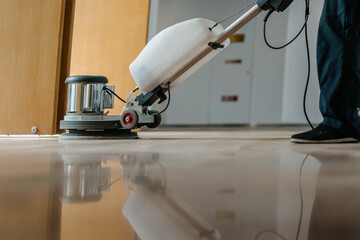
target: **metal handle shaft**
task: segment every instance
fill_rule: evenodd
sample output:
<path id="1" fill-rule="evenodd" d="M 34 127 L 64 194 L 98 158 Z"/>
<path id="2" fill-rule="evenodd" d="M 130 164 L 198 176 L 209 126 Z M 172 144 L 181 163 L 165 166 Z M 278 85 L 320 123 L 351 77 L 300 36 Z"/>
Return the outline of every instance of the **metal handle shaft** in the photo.
<path id="1" fill-rule="evenodd" d="M 216 41 L 218 43 L 222 43 L 224 42 L 231 36 L 244 26 L 250 21 L 254 18 L 260 13 L 262 12 L 262 9 L 257 6 L 259 5 L 256 5 L 253 7 L 227 28 L 224 31 L 219 37 Z M 185 65 L 180 69 L 171 77 L 165 82 L 165 84 L 172 83 L 195 65 L 203 59 L 210 53 L 215 50 L 213 48 L 209 46 L 203 51 L 192 59 Z"/>

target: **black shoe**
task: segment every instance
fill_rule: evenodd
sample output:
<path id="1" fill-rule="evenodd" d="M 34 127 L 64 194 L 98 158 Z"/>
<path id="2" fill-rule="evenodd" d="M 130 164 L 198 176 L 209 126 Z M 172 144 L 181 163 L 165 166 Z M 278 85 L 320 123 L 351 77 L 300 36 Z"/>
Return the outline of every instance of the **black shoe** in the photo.
<path id="1" fill-rule="evenodd" d="M 359 140 L 355 138 L 342 134 L 334 130 L 333 129 L 322 124 L 319 125 L 319 126 L 314 129 L 310 131 L 294 135 L 290 138 L 293 143 L 355 143 L 359 142 Z"/>

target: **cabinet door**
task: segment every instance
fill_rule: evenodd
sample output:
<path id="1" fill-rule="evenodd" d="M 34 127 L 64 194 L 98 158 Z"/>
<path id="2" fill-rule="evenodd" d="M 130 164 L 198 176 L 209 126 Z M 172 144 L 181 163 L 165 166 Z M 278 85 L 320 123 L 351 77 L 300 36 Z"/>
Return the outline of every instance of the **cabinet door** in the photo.
<path id="1" fill-rule="evenodd" d="M 62 31 L 64 7 L 65 0 L 0 0 L 0 50 L 1 54 L 0 67 L 1 78 L 0 97 L 0 134 L 30 134 L 33 126 L 38 128 L 37 134 L 55 134 L 56 128 L 60 61 L 62 38 Z"/>
<path id="2" fill-rule="evenodd" d="M 244 40 L 239 42 L 233 41 L 222 53 L 210 63 L 212 64 L 211 81 L 210 108 L 208 112 L 209 116 L 209 124 L 246 124 L 250 122 L 251 91 L 252 87 L 251 81 L 252 77 L 251 72 L 253 64 L 254 42 L 254 32 L 255 26 L 254 22 L 250 22 L 245 27 L 238 31 L 237 36 L 244 36 Z"/>
<path id="3" fill-rule="evenodd" d="M 75 5 L 72 39 L 70 71 L 70 75 L 105 75 L 109 80 L 109 85 L 115 86 L 116 93 L 125 99 L 130 92 L 136 85 L 129 72 L 129 66 L 145 46 L 147 36 L 149 9 L 149 0 L 109 0 L 105 1 L 93 0 L 76 0 Z M 120 115 L 123 106 L 123 103 L 115 99 L 115 109 L 109 113 L 115 115 Z"/>

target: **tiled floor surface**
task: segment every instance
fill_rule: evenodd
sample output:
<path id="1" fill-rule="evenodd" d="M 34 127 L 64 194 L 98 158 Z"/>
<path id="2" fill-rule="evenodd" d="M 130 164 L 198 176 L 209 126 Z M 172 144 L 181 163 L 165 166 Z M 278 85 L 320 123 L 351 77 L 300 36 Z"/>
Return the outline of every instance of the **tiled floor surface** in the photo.
<path id="1" fill-rule="evenodd" d="M 223 131 L 178 131 L 140 132 L 140 140 L 67 141 L 54 138 L 0 138 L 0 239 L 37 239 L 87 240 L 120 239 L 165 240 L 206 239 L 360 239 L 360 149 L 358 144 L 332 145 L 297 145 L 290 143 L 289 138 L 296 130 L 280 129 L 227 129 Z"/>

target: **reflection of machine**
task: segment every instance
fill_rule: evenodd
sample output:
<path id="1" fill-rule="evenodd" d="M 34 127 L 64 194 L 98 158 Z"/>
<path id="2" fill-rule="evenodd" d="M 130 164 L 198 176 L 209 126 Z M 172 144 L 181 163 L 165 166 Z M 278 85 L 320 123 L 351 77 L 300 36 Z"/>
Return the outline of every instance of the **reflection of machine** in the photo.
<path id="1" fill-rule="evenodd" d="M 195 19 L 180 23 L 166 29 L 153 38 L 130 66 L 130 71 L 138 86 L 128 96 L 125 107 L 122 112 L 121 116 L 107 116 L 102 110 L 112 106 L 113 97 L 110 95 L 116 95 L 110 87 L 105 87 L 107 80 L 103 77 L 76 76 L 68 78 L 67 83 L 69 84 L 68 113 L 60 128 L 69 130 L 75 134 L 83 134 L 87 132 L 78 130 L 104 130 L 103 132 L 91 133 L 100 136 L 117 133 L 128 138 L 130 132 L 125 130 L 134 129 L 144 126 L 155 128 L 161 124 L 161 113 L 165 111 L 169 105 L 171 88 L 177 85 L 190 76 L 219 53 L 223 49 L 229 45 L 229 37 L 231 36 L 261 12 L 265 10 L 275 11 L 284 11 L 294 0 L 258 0 L 257 4 L 227 28 L 223 29 L 221 25 L 212 21 L 204 19 Z M 168 99 L 168 103 L 166 108 L 160 113 L 150 108 L 155 102 L 162 103 Z M 132 96 L 137 90 L 141 90 L 143 92 L 133 97 Z M 92 103 L 95 103 L 96 109 L 94 109 Z M 82 94 L 81 99 L 78 97 Z"/>
<path id="2" fill-rule="evenodd" d="M 110 168 L 105 168 L 101 166 L 102 160 L 101 156 L 75 154 L 71 153 L 65 153 L 61 155 L 64 163 L 63 188 L 63 193 L 61 199 L 62 202 L 67 203 L 82 203 L 99 201 L 102 197 L 101 192 L 109 190 L 111 176 L 110 172 Z"/>
<path id="3" fill-rule="evenodd" d="M 146 168 L 150 165 L 156 165 L 158 162 L 159 154 L 155 153 L 135 153 L 137 154 L 121 153 L 112 155 L 94 154 L 87 154 L 75 153 L 71 151 L 64 151 L 60 153 L 64 166 L 63 169 L 63 188 L 61 200 L 62 202 L 71 203 L 82 203 L 98 201 L 102 199 L 102 192 L 106 191 L 110 191 L 110 185 L 123 179 L 125 184 L 129 183 L 128 188 L 132 182 L 136 184 L 144 181 L 145 176 L 147 178 L 152 177 L 149 175 L 145 175 Z M 123 178 L 119 178 L 111 182 L 111 169 L 108 167 L 103 167 L 102 163 L 109 161 L 120 162 L 120 163 L 124 170 L 124 174 Z M 158 181 L 153 178 L 149 182 L 153 182 L 155 186 L 163 186 L 165 177 L 157 173 L 153 176 L 159 176 L 162 178 Z M 132 171 L 142 171 L 144 174 L 136 174 Z M 132 179 L 132 176 L 137 176 L 137 178 Z M 163 174 L 164 170 L 159 169 Z"/>
<path id="4" fill-rule="evenodd" d="M 158 160 L 159 154 L 139 153 L 130 153 L 128 154 L 122 154 L 120 162 L 123 168 L 123 172 L 124 182 L 133 192 L 123 208 L 123 213 L 137 233 L 140 239 L 145 240 L 150 239 L 163 240 L 174 239 L 185 240 L 189 239 L 193 240 L 202 239 L 216 240 L 221 238 L 220 233 L 184 201 L 167 189 L 166 184 L 166 170 Z"/>
<path id="5" fill-rule="evenodd" d="M 123 182 L 129 189 L 133 189 L 132 185 L 145 184 L 153 184 L 146 187 L 157 191 L 163 189 L 166 184 L 166 180 L 165 171 L 159 163 L 159 153 L 122 153 L 121 156 L 120 163 L 123 170 Z M 147 170 L 151 167 L 151 171 Z"/>

